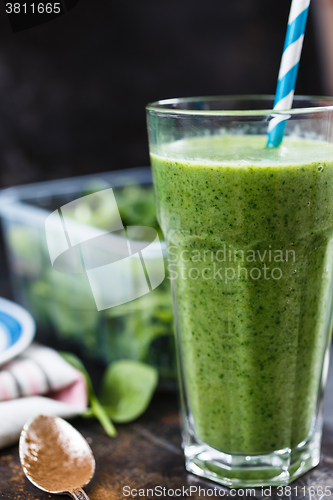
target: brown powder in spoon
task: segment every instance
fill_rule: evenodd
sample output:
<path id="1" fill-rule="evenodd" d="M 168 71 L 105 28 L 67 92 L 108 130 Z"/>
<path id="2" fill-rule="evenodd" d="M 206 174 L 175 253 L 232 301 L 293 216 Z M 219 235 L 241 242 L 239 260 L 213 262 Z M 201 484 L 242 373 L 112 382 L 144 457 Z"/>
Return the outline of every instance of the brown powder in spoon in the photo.
<path id="1" fill-rule="evenodd" d="M 95 464 L 90 448 L 82 436 L 71 426 L 63 420 L 52 417 L 41 416 L 34 420 L 27 430 L 25 441 L 26 445 L 23 450 L 23 461 L 26 473 L 35 484 L 50 492 L 57 492 L 70 491 L 86 485 L 90 480 L 94 473 Z"/>

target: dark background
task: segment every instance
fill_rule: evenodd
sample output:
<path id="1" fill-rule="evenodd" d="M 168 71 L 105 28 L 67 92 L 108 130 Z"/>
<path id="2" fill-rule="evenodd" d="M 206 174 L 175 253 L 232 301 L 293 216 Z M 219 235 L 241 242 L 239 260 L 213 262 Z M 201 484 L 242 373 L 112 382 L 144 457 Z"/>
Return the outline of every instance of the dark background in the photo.
<path id="1" fill-rule="evenodd" d="M 32 29 L 12 34 L 4 5 L 0 3 L 0 187 L 43 180 L 144 165 L 149 164 L 144 108 L 149 101 L 172 97 L 224 94 L 274 93 L 291 0 L 105 0 L 80 0 L 79 4 L 67 14 L 53 21 Z M 326 89 L 321 80 L 313 16 L 311 7 L 296 90 L 298 94 L 324 94 Z"/>

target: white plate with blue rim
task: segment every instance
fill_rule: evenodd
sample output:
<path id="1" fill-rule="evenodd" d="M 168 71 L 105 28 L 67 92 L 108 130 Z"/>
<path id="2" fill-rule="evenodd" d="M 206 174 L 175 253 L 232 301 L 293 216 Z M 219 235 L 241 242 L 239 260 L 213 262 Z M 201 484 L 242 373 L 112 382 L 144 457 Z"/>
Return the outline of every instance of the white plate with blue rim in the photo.
<path id="1" fill-rule="evenodd" d="M 36 328 L 34 320 L 29 312 L 22 307 L 6 299 L 0 298 L 0 365 L 3 364 L 17 356 L 25 350 L 31 343 L 34 337 Z"/>

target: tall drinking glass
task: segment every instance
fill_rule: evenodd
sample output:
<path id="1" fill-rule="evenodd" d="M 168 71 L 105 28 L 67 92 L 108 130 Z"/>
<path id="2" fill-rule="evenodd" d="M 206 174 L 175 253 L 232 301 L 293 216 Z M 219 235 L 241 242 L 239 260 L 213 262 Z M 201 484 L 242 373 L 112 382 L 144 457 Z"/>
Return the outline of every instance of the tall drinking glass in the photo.
<path id="1" fill-rule="evenodd" d="M 295 98 L 293 111 L 272 112 L 273 97 L 248 97 L 175 99 L 153 103 L 147 106 L 149 142 L 159 220 L 168 246 L 169 269 L 173 290 L 183 425 L 183 442 L 187 470 L 229 486 L 287 484 L 319 463 L 322 427 L 322 397 L 328 365 L 328 350 L 332 318 L 333 206 L 333 99 Z M 278 115 L 287 120 L 284 140 L 280 148 L 266 149 L 268 121 Z"/>

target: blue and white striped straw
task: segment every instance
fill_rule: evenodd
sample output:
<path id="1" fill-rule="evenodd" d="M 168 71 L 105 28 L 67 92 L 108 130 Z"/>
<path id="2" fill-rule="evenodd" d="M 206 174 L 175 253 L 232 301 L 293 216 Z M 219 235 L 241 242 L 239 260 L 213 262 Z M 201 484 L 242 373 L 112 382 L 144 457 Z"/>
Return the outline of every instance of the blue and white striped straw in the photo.
<path id="1" fill-rule="evenodd" d="M 274 104 L 274 109 L 279 110 L 286 110 L 291 109 L 292 105 L 297 75 L 301 53 L 310 0 L 292 0 L 283 52 L 279 72 Z M 285 128 L 289 115 L 273 115 L 273 119 L 269 122 L 267 148 L 277 147 L 282 143 Z"/>

